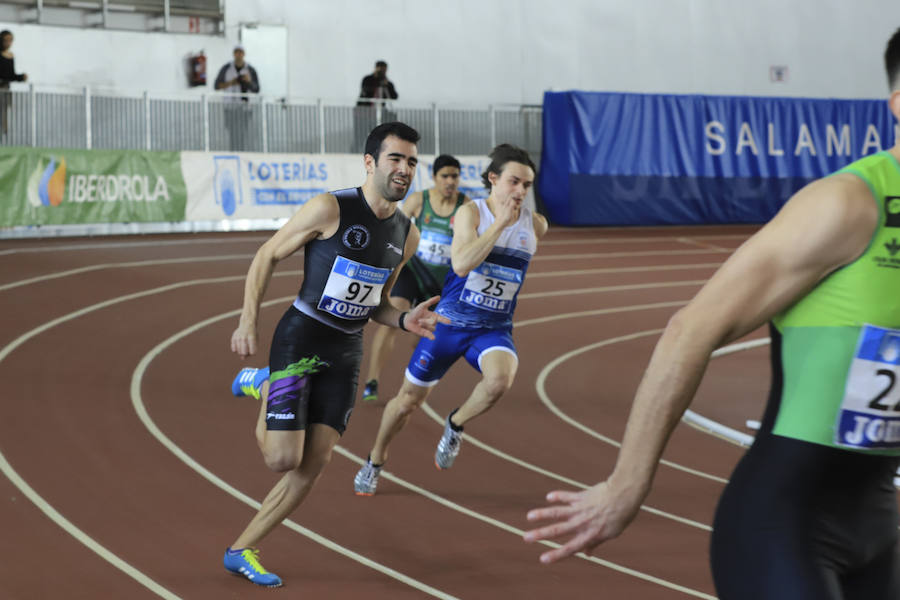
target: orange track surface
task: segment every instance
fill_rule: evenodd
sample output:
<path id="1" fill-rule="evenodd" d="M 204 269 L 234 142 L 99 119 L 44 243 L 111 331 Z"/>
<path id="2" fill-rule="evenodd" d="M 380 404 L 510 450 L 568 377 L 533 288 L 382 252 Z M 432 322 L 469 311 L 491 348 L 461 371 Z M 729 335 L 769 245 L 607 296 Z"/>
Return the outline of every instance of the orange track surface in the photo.
<path id="1" fill-rule="evenodd" d="M 260 589 L 223 571 L 221 555 L 255 510 L 203 476 L 155 438 L 134 407 L 142 404 L 150 421 L 193 462 L 249 498 L 259 502 L 278 477 L 263 465 L 251 433 L 258 407 L 254 401 L 229 395 L 230 380 L 243 363 L 227 349 L 237 317 L 215 318 L 240 308 L 245 271 L 264 234 L 250 234 L 0 241 L 0 412 L 0 452 L 21 481 L 0 477 L 4 532 L 0 539 L 0 595 L 4 598 L 235 598 L 274 597 L 398 599 L 433 595 L 281 526 L 262 544 L 264 565 L 286 579 L 282 591 Z M 717 498 L 742 449 L 682 424 L 677 430 L 665 458 L 713 477 L 662 466 L 646 505 L 697 524 L 644 510 L 625 535 L 599 549 L 597 557 L 621 568 L 577 558 L 549 567 L 537 563 L 541 547 L 523 543 L 516 531 L 530 528 L 524 517 L 552 489 L 572 489 L 557 476 L 589 486 L 609 474 L 617 448 L 557 416 L 541 400 L 537 385 L 540 374 L 560 356 L 600 341 L 648 332 L 576 354 L 545 373 L 544 390 L 554 407 L 584 427 L 613 440 L 620 440 L 632 395 L 658 335 L 668 318 L 755 228 L 552 229 L 540 246 L 520 298 L 514 335 L 521 358 L 515 386 L 496 408 L 468 426 L 461 454 L 452 471 L 437 472 L 432 457 L 442 425 L 421 411 L 397 439 L 386 469 L 403 482 L 382 478 L 376 497 L 362 499 L 352 493 L 352 478 L 372 442 L 381 413 L 380 406 L 358 403 L 340 448 L 310 498 L 291 517 L 294 522 L 355 553 L 451 597 L 468 599 L 609 597 L 648 600 L 715 596 L 707 563 L 709 530 Z M 760 418 L 768 380 L 767 349 L 762 347 L 715 360 L 692 409 L 744 432 L 744 420 Z M 275 324 L 299 286 L 302 259 L 294 257 L 280 265 L 265 300 L 281 299 L 261 311 L 261 342 L 267 346 Z M 432 394 L 428 405 L 442 417 L 463 400 L 478 377 L 462 360 Z M 381 379 L 382 397 L 397 390 L 412 343 L 401 339 Z M 22 491 L 22 483 L 110 555 L 102 557 L 57 523 Z M 131 574 L 108 560 L 111 556 L 131 566 Z M 474 439 L 520 462 L 489 452 Z"/>

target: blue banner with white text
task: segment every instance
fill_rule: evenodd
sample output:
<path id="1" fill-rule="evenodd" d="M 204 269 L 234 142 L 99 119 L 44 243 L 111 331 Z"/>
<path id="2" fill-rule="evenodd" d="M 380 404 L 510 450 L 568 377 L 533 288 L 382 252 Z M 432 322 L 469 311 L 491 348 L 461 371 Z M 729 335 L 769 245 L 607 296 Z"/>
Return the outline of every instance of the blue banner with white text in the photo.
<path id="1" fill-rule="evenodd" d="M 762 223 L 770 219 L 794 192 L 813 180 L 833 172 L 859 158 L 893 146 L 896 136 L 896 123 L 884 100 L 857 100 L 631 94 L 571 91 L 545 93 L 543 109 L 543 143 L 539 190 L 551 221 L 563 225 L 632 225 L 742 223 Z"/>

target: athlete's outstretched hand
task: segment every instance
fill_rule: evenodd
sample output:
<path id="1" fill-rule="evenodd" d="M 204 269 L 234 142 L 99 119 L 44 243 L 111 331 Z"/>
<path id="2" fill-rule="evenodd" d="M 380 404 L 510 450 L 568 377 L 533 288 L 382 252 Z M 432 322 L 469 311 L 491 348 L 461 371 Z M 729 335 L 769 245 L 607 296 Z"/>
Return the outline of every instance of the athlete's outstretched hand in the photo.
<path id="1" fill-rule="evenodd" d="M 618 491 L 607 481 L 580 492 L 554 491 L 547 495 L 547 501 L 561 503 L 556 505 L 529 511 L 526 518 L 530 521 L 556 519 L 555 523 L 524 533 L 525 541 L 532 542 L 574 534 L 562 547 L 543 553 L 540 557 L 542 563 L 552 563 L 581 551 L 589 553 L 600 544 L 618 536 L 635 517 L 640 507 L 642 496 L 629 493 L 631 487 Z"/>
<path id="2" fill-rule="evenodd" d="M 255 327 L 251 327 L 241 324 L 236 329 L 233 333 L 231 339 L 231 350 L 236 353 L 242 358 L 255 354 L 257 350 L 257 333 Z"/>
<path id="3" fill-rule="evenodd" d="M 419 304 L 408 313 L 404 319 L 404 327 L 409 331 L 421 337 L 425 337 L 429 339 L 434 339 L 434 331 L 438 322 L 446 324 L 452 324 L 449 319 L 428 309 L 435 305 L 440 300 L 440 296 L 435 296 Z"/>

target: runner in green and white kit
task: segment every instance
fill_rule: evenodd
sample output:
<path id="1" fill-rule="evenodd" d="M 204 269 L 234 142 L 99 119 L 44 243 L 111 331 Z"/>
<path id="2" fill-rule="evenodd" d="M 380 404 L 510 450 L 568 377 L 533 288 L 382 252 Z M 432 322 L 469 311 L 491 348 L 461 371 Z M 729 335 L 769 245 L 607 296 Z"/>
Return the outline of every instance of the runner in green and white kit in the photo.
<path id="1" fill-rule="evenodd" d="M 900 598 L 900 555 L 898 497 L 892 482 L 900 457 L 900 229 L 900 142 L 889 150 L 865 158 L 802 189 L 789 200 L 776 217 L 734 253 L 686 307 L 673 316 L 656 347 L 636 395 L 615 469 L 607 480 L 583 492 L 551 492 L 546 498 L 557 505 L 529 511 L 527 519 L 555 521 L 525 534 L 526 542 L 571 535 L 566 545 L 541 555 L 542 562 L 552 562 L 617 537 L 634 518 L 650 489 L 655 470 L 669 436 L 693 398 L 713 351 L 771 321 L 773 385 L 760 431 L 727 485 L 716 512 L 710 555 L 719 600 L 863 600 Z M 889 42 L 884 57 L 891 89 L 889 107 L 900 120 L 900 29 Z"/>
<path id="2" fill-rule="evenodd" d="M 433 164 L 434 188 L 411 194 L 404 202 L 401 210 L 415 222 L 421 233 L 416 253 L 401 271 L 390 293 L 392 304 L 401 311 L 407 311 L 420 302 L 440 294 L 446 275 L 450 268 L 450 249 L 453 219 L 460 206 L 470 200 L 458 191 L 461 165 L 457 159 L 449 155 L 439 155 Z M 378 378 L 386 358 L 392 350 L 397 334 L 393 328 L 378 326 L 375 331 L 370 353 L 365 386 L 362 399 L 367 402 L 377 401 Z"/>
<path id="3" fill-rule="evenodd" d="M 896 256 L 900 234 L 900 197 L 891 194 L 900 194 L 900 165 L 889 151 L 861 159 L 838 172 L 859 177 L 870 189 L 879 210 L 878 224 L 869 245 L 860 257 L 823 280 L 807 295 L 772 319 L 773 348 L 781 346 L 780 356 L 773 356 L 777 382 L 781 383 L 780 398 L 772 397 L 776 404 L 771 425 L 773 434 L 841 449 L 866 450 L 871 454 L 900 455 L 900 386 L 896 385 L 900 352 L 900 257 Z"/>

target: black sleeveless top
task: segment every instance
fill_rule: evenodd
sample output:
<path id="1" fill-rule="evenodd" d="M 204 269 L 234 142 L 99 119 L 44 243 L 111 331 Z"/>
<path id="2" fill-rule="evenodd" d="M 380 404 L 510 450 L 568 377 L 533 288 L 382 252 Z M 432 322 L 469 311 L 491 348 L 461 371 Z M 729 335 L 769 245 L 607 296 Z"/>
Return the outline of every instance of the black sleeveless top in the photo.
<path id="1" fill-rule="evenodd" d="M 359 331 L 368 321 L 372 312 L 380 303 L 383 288 L 394 269 L 401 263 L 410 224 L 409 218 L 398 209 L 387 219 L 377 219 L 364 197 L 360 187 L 332 192 L 339 204 L 340 224 L 335 234 L 324 240 L 315 239 L 305 244 L 304 279 L 294 306 L 303 313 L 337 329 L 349 333 Z"/>

